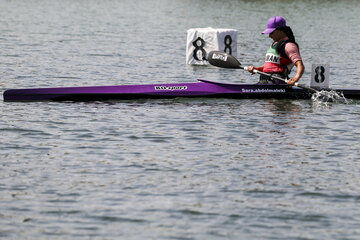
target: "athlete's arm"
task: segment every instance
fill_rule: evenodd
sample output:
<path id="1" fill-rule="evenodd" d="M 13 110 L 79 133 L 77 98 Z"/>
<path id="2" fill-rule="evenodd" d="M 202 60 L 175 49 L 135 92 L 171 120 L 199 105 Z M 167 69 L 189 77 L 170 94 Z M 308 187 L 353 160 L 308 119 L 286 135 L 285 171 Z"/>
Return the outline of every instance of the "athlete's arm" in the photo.
<path id="1" fill-rule="evenodd" d="M 293 85 L 300 79 L 304 72 L 305 68 L 303 64 L 302 60 L 297 60 L 295 64 L 296 68 L 296 75 L 292 78 L 288 80 L 288 83 L 289 85 Z"/>

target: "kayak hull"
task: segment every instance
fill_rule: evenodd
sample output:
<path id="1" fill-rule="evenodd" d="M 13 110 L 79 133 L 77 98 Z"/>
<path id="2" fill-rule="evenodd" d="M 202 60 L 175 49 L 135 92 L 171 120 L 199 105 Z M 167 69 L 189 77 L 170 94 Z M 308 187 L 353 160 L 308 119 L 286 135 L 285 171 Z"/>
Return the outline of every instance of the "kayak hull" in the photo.
<path id="1" fill-rule="evenodd" d="M 198 97 L 211 98 L 253 98 L 264 99 L 268 98 L 287 99 L 311 99 L 311 94 L 306 90 L 288 85 L 258 84 L 242 84 L 222 83 L 199 79 L 199 82 L 185 83 L 162 84 L 128 85 L 106 86 L 74 87 L 43 88 L 25 89 L 9 89 L 4 92 L 4 101 L 8 102 L 15 101 L 95 101 L 118 100 L 147 99 L 172 98 L 184 97 L 191 98 Z M 360 99 L 360 90 L 339 90 L 344 91 L 345 97 L 356 98 Z"/>

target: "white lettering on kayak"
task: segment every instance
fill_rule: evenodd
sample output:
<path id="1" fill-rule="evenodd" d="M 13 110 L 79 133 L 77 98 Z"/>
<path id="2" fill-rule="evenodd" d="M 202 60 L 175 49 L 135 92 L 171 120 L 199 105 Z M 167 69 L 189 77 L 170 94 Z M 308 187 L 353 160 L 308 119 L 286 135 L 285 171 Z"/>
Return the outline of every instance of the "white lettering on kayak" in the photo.
<path id="1" fill-rule="evenodd" d="M 154 86 L 154 89 L 157 90 L 168 90 L 172 91 L 177 90 L 187 90 L 188 87 L 186 86 Z"/>
<path id="2" fill-rule="evenodd" d="M 245 93 L 283 93 L 287 91 L 284 89 L 268 89 L 264 88 L 254 89 L 244 89 L 243 87 L 242 92 Z"/>
<path id="3" fill-rule="evenodd" d="M 223 61 L 227 61 L 228 56 L 225 54 L 219 54 L 213 53 L 212 58 L 213 59 L 222 60 Z"/>

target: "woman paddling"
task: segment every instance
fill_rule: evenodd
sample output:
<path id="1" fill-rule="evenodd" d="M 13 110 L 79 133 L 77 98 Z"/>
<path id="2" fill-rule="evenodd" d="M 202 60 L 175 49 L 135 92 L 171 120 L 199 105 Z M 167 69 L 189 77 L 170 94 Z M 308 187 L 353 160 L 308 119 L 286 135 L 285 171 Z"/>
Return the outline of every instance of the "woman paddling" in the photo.
<path id="1" fill-rule="evenodd" d="M 269 19 L 266 30 L 261 34 L 269 34 L 269 36 L 274 41 L 269 49 L 266 54 L 265 64 L 259 67 L 249 66 L 248 71 L 252 74 L 254 69 L 274 75 L 279 77 L 288 79 L 288 76 L 291 70 L 294 65 L 296 66 L 296 75 L 292 78 L 288 80 L 288 85 L 294 85 L 300 78 L 303 74 L 304 70 L 304 67 L 300 53 L 298 44 L 295 42 L 295 38 L 292 31 L 290 27 L 286 26 L 286 20 L 280 16 L 276 16 Z M 276 79 L 272 79 L 271 77 L 260 75 L 259 83 L 281 84 L 286 82 Z"/>

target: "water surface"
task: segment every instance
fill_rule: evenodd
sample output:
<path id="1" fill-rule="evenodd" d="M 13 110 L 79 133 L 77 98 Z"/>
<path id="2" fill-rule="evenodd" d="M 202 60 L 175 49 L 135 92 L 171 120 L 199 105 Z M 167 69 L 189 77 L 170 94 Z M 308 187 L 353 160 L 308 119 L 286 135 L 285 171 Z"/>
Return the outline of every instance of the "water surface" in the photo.
<path id="1" fill-rule="evenodd" d="M 308 239 L 358 239 L 360 212 L 359 133 L 359 101 L 319 105 L 307 100 L 264 100 L 204 99 L 189 99 L 117 101 L 80 103 L 64 102 L 0 103 L 0 237 L 6 239 Z M 268 18 L 274 15 L 283 15 L 294 30 L 307 69 L 301 83 L 309 84 L 311 63 L 329 63 L 331 67 L 331 87 L 357 88 L 359 77 L 357 46 L 359 37 L 359 3 L 355 1 L 205 1 L 140 1 L 46 1 L 0 0 L 0 42 L 0 92 L 11 88 L 188 82 L 199 78 L 230 82 L 256 82 L 257 78 L 242 71 L 185 65 L 186 30 L 196 27 L 233 28 L 238 30 L 238 59 L 245 64 L 261 64 L 271 40 L 261 34 Z"/>

